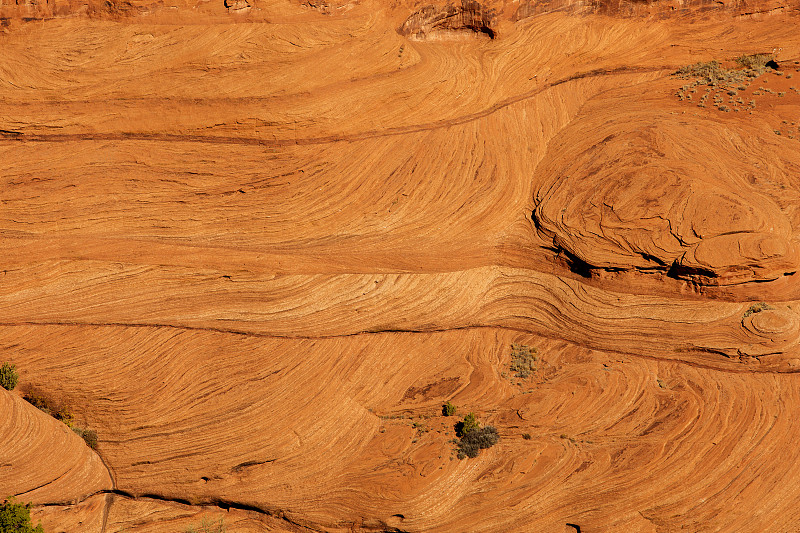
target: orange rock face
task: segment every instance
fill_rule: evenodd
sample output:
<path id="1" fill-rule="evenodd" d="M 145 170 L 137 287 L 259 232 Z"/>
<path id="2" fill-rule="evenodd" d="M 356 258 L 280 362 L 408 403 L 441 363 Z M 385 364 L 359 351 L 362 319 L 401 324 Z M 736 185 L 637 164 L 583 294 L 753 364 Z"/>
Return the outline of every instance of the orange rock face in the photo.
<path id="1" fill-rule="evenodd" d="M 792 457 L 800 432 L 793 410 L 800 404 L 800 11 L 798 2 L 383 2 L 376 0 L 82 1 L 0 2 L 0 360 L 16 364 L 21 385 L 0 393 L 0 496 L 33 503 L 32 516 L 50 532 L 181 532 L 194 529 L 239 531 L 789 532 L 800 528 L 800 467 Z M 499 432 L 499 443 L 459 460 L 454 424 L 469 412 Z M 61 421 L 24 400 L 33 390 L 72 415 Z M 458 416 L 443 416 L 442 404 L 455 404 Z M 94 450 L 78 436 L 97 432 Z M 519 371 L 519 352 L 534 357 Z"/>

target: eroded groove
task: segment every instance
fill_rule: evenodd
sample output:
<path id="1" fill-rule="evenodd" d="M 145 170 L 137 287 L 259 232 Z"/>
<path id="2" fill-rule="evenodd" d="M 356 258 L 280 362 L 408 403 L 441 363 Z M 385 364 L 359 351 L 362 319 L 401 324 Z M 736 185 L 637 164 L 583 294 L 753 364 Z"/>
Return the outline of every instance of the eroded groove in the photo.
<path id="1" fill-rule="evenodd" d="M 122 489 L 111 489 L 96 492 L 74 502 L 63 502 L 41 503 L 33 507 L 58 507 L 75 506 L 99 495 L 118 497 L 133 501 L 153 501 L 195 508 L 214 508 L 226 511 L 241 511 L 254 513 L 282 521 L 285 526 L 296 532 L 313 532 L 322 533 L 326 531 L 324 527 L 305 521 L 301 523 L 287 515 L 285 511 L 275 508 L 269 508 L 222 498 L 191 501 L 187 499 L 167 496 L 155 493 L 148 493 L 138 494 Z M 385 525 L 376 528 L 362 529 L 366 531 L 380 531 L 400 533 L 404 533 L 404 530 Z M 109 499 L 109 503 L 104 506 L 103 525 L 103 531 L 105 531 L 108 511 L 114 499 Z"/>
<path id="2" fill-rule="evenodd" d="M 164 142 L 184 142 L 213 144 L 250 145 L 277 148 L 295 145 L 299 146 L 328 144 L 338 142 L 354 142 L 377 138 L 411 134 L 456 126 L 479 120 L 517 103 L 530 99 L 552 88 L 574 81 L 595 77 L 642 73 L 667 72 L 676 68 L 671 66 L 645 67 L 627 66 L 613 69 L 597 69 L 577 74 L 546 84 L 531 91 L 502 101 L 482 111 L 456 118 L 418 125 L 389 128 L 348 135 L 285 139 L 272 139 L 249 137 L 135 132 L 107 133 L 45 134 L 27 134 L 14 131 L 6 133 L 0 129 L 0 138 L 4 137 L 9 141 L 40 143 L 86 141 L 141 141 Z"/>
<path id="3" fill-rule="evenodd" d="M 480 330 L 498 330 L 539 335 L 543 337 L 572 344 L 569 340 L 562 338 L 547 330 L 535 331 L 507 326 L 479 325 L 445 328 L 419 329 L 395 329 L 373 330 L 335 335 L 315 335 L 311 336 L 295 335 L 281 335 L 230 329 L 197 327 L 167 324 L 103 323 L 57 322 L 16 322 L 14 323 L 0 323 L 0 327 L 12 327 L 19 326 L 113 328 L 151 329 L 155 330 L 162 329 L 214 333 L 256 338 L 294 340 L 316 340 L 378 336 L 390 334 L 425 335 L 439 334 L 450 332 Z M 734 367 L 718 365 L 678 357 L 671 360 L 679 364 L 694 368 L 711 370 L 725 373 L 778 374 L 800 374 L 800 368 L 763 368 L 741 365 Z M 682 355 L 707 354 L 719 356 L 721 360 L 730 361 L 731 355 L 719 349 L 699 346 L 675 347 L 675 352 Z M 618 355 L 654 361 L 664 361 L 663 356 L 645 354 L 635 351 L 627 351 L 605 347 L 604 351 Z M 116 479 L 112 469 L 106 464 L 112 479 Z"/>

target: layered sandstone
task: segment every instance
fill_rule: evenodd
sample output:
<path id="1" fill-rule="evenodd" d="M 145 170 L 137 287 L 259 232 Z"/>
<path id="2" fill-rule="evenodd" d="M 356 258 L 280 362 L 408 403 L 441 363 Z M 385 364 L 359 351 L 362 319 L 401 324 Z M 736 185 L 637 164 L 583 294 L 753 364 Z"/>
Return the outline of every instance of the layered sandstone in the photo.
<path id="1" fill-rule="evenodd" d="M 23 401 L 20 391 L 0 391 L 0 488 L 29 502 L 48 531 L 171 532 L 222 519 L 229 531 L 594 531 L 789 531 L 798 527 L 797 465 L 786 456 L 800 434 L 794 419 L 800 363 L 800 115 L 800 44 L 797 3 L 496 3 L 233 1 L 0 4 L 0 67 L 0 357 L 20 368 L 20 381 L 71 407 L 77 423 L 98 433 L 96 452 L 64 425 Z M 732 94 L 672 76 L 684 64 L 769 52 L 779 64 Z M 499 429 L 500 443 L 468 461 L 453 457 L 454 418 L 440 415 L 447 400 Z M 540 358 L 532 377 L 518 378 L 509 368 L 512 342 L 536 347 Z"/>

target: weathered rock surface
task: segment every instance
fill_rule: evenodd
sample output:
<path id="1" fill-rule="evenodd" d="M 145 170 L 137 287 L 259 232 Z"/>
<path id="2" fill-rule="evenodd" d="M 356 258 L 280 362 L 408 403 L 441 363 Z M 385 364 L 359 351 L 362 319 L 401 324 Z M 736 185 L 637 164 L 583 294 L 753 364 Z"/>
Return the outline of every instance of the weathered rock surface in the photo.
<path id="1" fill-rule="evenodd" d="M 473 0 L 462 0 L 460 5 L 449 4 L 442 6 L 428 5 L 413 13 L 400 27 L 398 31 L 401 35 L 419 39 L 470 32 L 492 38 L 496 38 L 495 13 L 478 2 Z"/>
<path id="2" fill-rule="evenodd" d="M 617 5 L 539 4 L 524 18 L 517 4 L 266 1 L 136 2 L 128 4 L 0 4 L 0 360 L 16 363 L 22 381 L 69 405 L 81 424 L 99 434 L 95 453 L 63 424 L 25 403 L 16 392 L 0 392 L 0 488 L 34 504 L 34 516 L 50 531 L 172 533 L 221 519 L 230 531 L 563 531 L 576 524 L 583 531 L 791 531 L 800 527 L 797 461 L 787 460 L 800 435 L 796 417 L 800 364 L 800 139 L 800 41 L 796 3 L 701 4 L 623 3 Z M 721 103 L 698 108 L 704 87 L 675 96 L 685 82 L 670 75 L 682 65 L 773 50 L 782 71 L 766 73 L 732 95 L 708 88 Z M 472 460 L 453 459 L 453 418 L 440 415 L 445 400 L 499 429 L 501 441 Z M 539 359 L 530 378 L 516 377 L 509 367 L 512 342 L 538 347 Z"/>
<path id="3" fill-rule="evenodd" d="M 796 168 L 800 168 L 800 152 L 767 149 L 774 134 L 743 122 L 737 131 L 713 128 L 708 116 L 689 116 L 665 109 L 656 112 L 649 85 L 636 94 L 597 99 L 552 142 L 536 173 L 549 177 L 537 193 L 534 217 L 539 229 L 554 241 L 555 245 L 588 266 L 605 269 L 645 269 L 669 271 L 672 275 L 702 284 L 727 284 L 758 280 L 771 280 L 797 272 L 800 266 L 795 203 L 785 201 L 798 195 Z M 775 169 L 768 179 L 776 185 L 763 188 L 757 180 L 763 169 Z M 619 121 L 626 121 L 626 130 L 620 132 Z M 708 131 L 700 137 L 692 133 L 697 131 Z"/>

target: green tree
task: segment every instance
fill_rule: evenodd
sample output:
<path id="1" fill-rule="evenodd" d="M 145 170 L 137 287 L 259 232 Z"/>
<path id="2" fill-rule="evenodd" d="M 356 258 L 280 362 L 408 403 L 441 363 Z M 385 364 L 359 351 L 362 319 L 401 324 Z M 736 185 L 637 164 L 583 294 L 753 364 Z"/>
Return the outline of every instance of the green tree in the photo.
<path id="1" fill-rule="evenodd" d="M 479 429 L 480 425 L 477 419 L 473 413 L 469 413 L 469 414 L 465 416 L 463 420 L 455 424 L 455 429 L 457 437 L 462 437 L 468 433 Z"/>
<path id="2" fill-rule="evenodd" d="M 0 508 L 0 533 L 45 533 L 40 524 L 32 528 L 30 517 L 30 503 L 26 504 L 17 503 L 12 499 L 10 500 L 5 500 Z"/>
<path id="3" fill-rule="evenodd" d="M 0 385 L 7 390 L 13 390 L 16 386 L 18 382 L 18 375 L 16 371 L 16 366 L 5 361 L 0 369 Z"/>

